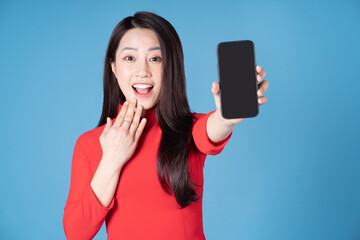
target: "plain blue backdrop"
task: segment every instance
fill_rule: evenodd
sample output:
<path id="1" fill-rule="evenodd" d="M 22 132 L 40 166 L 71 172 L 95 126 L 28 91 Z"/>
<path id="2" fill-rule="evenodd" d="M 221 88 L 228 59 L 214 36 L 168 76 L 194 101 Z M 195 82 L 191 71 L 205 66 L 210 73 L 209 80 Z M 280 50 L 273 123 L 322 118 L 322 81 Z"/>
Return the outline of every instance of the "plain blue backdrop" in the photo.
<path id="1" fill-rule="evenodd" d="M 359 150 L 360 116 L 359 108 L 360 0 L 326 1 L 218 1 L 81 1 L 14 1 L 0 0 L 0 102 L 1 106 L 0 169 L 0 239 L 65 239 L 62 222 L 63 212 L 70 184 L 71 160 L 75 142 L 79 135 L 94 128 L 99 120 L 102 104 L 102 85 L 103 63 L 108 40 L 114 27 L 121 19 L 141 10 L 151 11 L 162 16 L 172 23 L 181 38 L 184 49 L 188 96 L 192 112 L 208 112 L 215 109 L 210 84 L 217 79 L 216 44 L 222 41 L 251 39 L 255 43 L 257 64 L 266 69 L 270 86 L 266 94 L 269 102 L 260 108 L 260 114 L 255 118 L 245 120 L 236 127 L 229 143 L 220 155 L 207 157 L 204 171 L 205 177 L 203 207 L 204 230 L 207 239 L 285 240 L 292 239 L 360 239 L 360 154 Z M 104 225 L 95 239 L 107 239 Z"/>

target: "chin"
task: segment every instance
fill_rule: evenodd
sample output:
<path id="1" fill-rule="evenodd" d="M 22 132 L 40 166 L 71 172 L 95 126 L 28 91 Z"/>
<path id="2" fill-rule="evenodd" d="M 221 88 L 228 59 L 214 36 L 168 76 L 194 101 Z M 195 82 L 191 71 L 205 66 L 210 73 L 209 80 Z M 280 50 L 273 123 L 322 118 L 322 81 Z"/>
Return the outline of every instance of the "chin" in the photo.
<path id="1" fill-rule="evenodd" d="M 142 105 L 144 110 L 148 110 L 156 106 L 156 104 L 151 104 L 143 103 L 139 102 L 140 105 Z"/>
<path id="2" fill-rule="evenodd" d="M 154 107 L 155 105 L 156 107 L 156 103 L 151 102 L 153 101 L 148 101 L 141 99 L 137 98 L 137 102 L 138 104 L 136 105 L 140 105 L 142 106 L 144 110 L 148 110 Z"/>

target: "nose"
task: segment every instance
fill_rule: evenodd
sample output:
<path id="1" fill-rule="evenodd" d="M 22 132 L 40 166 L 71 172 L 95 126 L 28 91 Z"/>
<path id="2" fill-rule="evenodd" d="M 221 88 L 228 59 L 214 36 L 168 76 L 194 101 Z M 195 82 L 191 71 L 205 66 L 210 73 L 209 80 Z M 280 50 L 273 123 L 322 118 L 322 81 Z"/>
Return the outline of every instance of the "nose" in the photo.
<path id="1" fill-rule="evenodd" d="M 148 62 L 145 58 L 145 60 L 139 61 L 138 62 L 138 69 L 136 75 L 136 76 L 140 78 L 144 78 L 151 77 L 151 73 Z"/>

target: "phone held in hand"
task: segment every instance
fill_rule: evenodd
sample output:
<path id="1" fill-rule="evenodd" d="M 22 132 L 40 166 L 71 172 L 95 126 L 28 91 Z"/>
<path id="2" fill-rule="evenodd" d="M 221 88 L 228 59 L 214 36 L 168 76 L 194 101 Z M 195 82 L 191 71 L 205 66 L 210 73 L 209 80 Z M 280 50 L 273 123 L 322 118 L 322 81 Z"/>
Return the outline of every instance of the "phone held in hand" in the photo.
<path id="1" fill-rule="evenodd" d="M 220 87 L 221 108 L 222 116 L 227 119 L 246 118 L 257 116 L 259 110 L 257 90 L 257 79 L 255 57 L 254 43 L 248 39 L 243 41 L 222 42 L 217 45 L 218 72 Z"/>

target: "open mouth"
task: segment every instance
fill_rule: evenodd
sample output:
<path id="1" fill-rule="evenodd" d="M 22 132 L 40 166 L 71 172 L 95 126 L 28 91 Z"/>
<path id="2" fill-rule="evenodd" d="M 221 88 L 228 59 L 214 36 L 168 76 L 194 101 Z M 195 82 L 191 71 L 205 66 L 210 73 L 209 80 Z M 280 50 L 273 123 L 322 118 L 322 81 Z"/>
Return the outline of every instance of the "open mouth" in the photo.
<path id="1" fill-rule="evenodd" d="M 132 86 L 132 87 L 137 94 L 140 95 L 145 95 L 149 94 L 152 90 L 153 89 L 153 85 L 149 84 L 135 84 L 133 85 Z"/>

